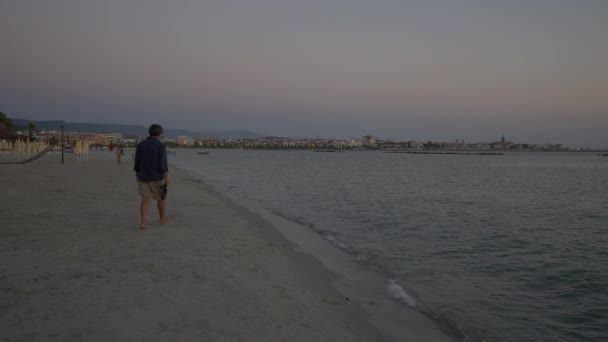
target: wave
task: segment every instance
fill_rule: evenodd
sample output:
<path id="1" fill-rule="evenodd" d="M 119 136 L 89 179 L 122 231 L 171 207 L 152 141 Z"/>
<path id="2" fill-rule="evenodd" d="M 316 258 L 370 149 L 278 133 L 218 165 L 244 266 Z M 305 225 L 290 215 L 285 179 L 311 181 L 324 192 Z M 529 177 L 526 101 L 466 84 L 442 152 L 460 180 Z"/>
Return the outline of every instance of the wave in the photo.
<path id="1" fill-rule="evenodd" d="M 387 286 L 387 291 L 390 297 L 396 300 L 404 303 L 413 308 L 416 308 L 418 305 L 417 300 L 408 294 L 401 286 L 397 284 L 395 280 L 390 280 Z"/>
<path id="2" fill-rule="evenodd" d="M 341 241 L 340 241 L 330 234 L 328 233 L 323 233 L 322 235 L 324 239 L 331 243 L 334 246 L 349 253 L 350 254 L 355 254 L 353 248 L 347 244 Z"/>
<path id="3" fill-rule="evenodd" d="M 275 215 L 283 218 L 290 221 L 307 227 L 311 229 L 315 232 L 319 234 L 332 245 L 346 252 L 351 255 L 353 255 L 359 260 L 359 256 L 354 248 L 346 243 L 338 239 L 329 232 L 325 230 L 319 228 L 312 222 L 306 220 L 300 217 L 295 216 L 287 214 L 277 209 L 273 208 L 264 208 L 268 211 Z"/>
<path id="4" fill-rule="evenodd" d="M 314 223 L 307 221 L 300 217 L 289 215 L 279 210 L 274 208 L 266 207 L 265 209 L 275 215 L 304 226 L 311 228 L 316 231 Z"/>

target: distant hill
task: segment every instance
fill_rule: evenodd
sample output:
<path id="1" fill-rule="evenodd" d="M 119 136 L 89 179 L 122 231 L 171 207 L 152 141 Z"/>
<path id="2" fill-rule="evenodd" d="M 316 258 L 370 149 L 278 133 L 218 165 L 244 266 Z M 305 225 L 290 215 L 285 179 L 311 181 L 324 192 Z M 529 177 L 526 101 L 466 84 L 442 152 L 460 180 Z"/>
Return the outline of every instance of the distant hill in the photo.
<path id="1" fill-rule="evenodd" d="M 133 125 L 112 124 L 90 123 L 73 123 L 60 120 L 50 121 L 41 121 L 11 118 L 16 130 L 26 130 L 29 123 L 34 123 L 37 131 L 44 130 L 60 130 L 62 124 L 65 131 L 70 131 L 88 133 L 119 133 L 128 136 L 147 136 L 147 128 L 143 126 Z M 194 131 L 182 129 L 165 129 L 163 135 L 167 137 L 174 138 L 179 136 L 202 137 L 208 137 L 230 139 L 239 139 L 256 138 L 262 136 L 256 133 L 244 130 L 234 131 Z"/>

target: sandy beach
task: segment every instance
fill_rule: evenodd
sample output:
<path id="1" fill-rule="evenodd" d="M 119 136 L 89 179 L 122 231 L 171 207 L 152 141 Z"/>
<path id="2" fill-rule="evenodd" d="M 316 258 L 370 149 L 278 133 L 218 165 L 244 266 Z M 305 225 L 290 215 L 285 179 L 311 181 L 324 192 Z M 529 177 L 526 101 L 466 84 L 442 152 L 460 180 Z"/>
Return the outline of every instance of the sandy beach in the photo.
<path id="1" fill-rule="evenodd" d="M 348 298 L 332 286 L 335 275 L 310 256 L 298 251 L 268 223 L 215 194 L 205 185 L 172 168 L 168 201 L 169 225 L 160 226 L 153 206 L 147 230 L 138 230 L 138 194 L 129 154 L 123 164 L 118 167 L 109 152 L 92 152 L 87 163 L 77 165 L 73 155 L 66 155 L 66 165 L 60 165 L 60 154 L 51 154 L 34 163 L 22 165 L 0 165 L 1 209 L 0 250 L 0 341 L 365 341 L 418 340 L 390 337 L 370 323 L 369 315 L 357 298 Z"/>

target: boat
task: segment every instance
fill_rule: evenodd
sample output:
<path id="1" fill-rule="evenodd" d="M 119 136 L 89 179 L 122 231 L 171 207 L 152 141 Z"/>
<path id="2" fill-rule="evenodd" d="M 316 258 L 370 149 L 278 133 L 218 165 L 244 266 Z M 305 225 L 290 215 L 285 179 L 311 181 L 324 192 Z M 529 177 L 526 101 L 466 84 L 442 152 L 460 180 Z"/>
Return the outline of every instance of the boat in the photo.
<path id="1" fill-rule="evenodd" d="M 199 151 L 195 153 L 198 155 L 207 155 L 211 152 L 207 151 Z"/>

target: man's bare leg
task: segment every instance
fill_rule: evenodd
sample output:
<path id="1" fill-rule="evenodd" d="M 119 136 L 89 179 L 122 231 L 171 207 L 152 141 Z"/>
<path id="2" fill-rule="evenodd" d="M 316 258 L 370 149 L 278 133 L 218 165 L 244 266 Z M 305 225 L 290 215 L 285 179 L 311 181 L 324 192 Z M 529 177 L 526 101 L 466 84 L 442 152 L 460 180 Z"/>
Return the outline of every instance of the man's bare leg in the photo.
<path id="1" fill-rule="evenodd" d="M 164 200 L 159 200 L 158 199 L 157 204 L 160 220 L 160 224 L 162 225 L 167 223 L 168 221 L 168 219 L 166 215 L 166 201 Z"/>
<path id="2" fill-rule="evenodd" d="M 141 224 L 140 225 L 140 229 L 145 229 L 146 221 L 147 223 L 148 204 L 149 200 L 145 198 L 142 198 L 140 205 L 140 213 L 141 221 L 140 219 Z"/>

